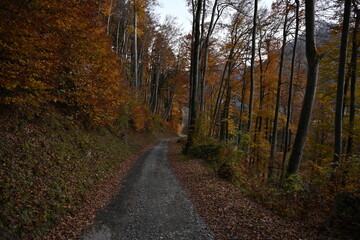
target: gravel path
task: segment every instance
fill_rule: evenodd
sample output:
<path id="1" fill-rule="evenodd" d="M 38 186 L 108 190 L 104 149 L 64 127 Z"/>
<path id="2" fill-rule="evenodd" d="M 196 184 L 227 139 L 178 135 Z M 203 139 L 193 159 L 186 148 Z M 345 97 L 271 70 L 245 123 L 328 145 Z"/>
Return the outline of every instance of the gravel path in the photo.
<path id="1" fill-rule="evenodd" d="M 111 202 L 108 206 L 97 214 L 95 226 L 87 231 L 82 236 L 83 240 L 138 239 L 213 239 L 212 235 L 197 213 L 193 205 L 190 201 L 173 173 L 169 168 L 167 155 L 168 149 L 168 140 L 161 140 L 159 144 L 142 157 L 138 161 L 130 171 L 124 182 L 124 187 L 121 191 Z"/>

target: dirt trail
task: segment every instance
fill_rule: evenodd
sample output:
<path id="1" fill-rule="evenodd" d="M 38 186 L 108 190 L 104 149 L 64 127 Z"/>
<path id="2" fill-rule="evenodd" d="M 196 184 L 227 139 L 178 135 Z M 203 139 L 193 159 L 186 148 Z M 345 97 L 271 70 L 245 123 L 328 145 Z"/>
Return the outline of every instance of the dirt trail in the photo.
<path id="1" fill-rule="evenodd" d="M 195 210 L 195 208 L 186 195 L 175 176 L 169 167 L 167 154 L 168 150 L 168 140 L 163 140 L 137 161 L 124 181 L 124 187 L 121 191 L 111 202 L 106 208 L 98 212 L 95 225 L 92 229 L 88 229 L 81 237 L 85 240 L 137 239 L 213 239 L 212 235 Z"/>

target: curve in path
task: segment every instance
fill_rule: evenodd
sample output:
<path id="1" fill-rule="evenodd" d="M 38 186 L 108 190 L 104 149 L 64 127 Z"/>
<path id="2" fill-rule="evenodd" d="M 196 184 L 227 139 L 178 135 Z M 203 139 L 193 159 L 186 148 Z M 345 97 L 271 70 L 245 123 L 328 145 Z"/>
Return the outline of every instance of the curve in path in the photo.
<path id="1" fill-rule="evenodd" d="M 95 226 L 87 231 L 82 236 L 82 240 L 102 240 L 125 239 L 213 239 L 212 235 L 198 214 L 173 173 L 169 168 L 167 155 L 168 149 L 168 140 L 162 140 L 152 149 L 137 161 L 124 181 L 124 187 L 108 206 L 97 214 Z"/>

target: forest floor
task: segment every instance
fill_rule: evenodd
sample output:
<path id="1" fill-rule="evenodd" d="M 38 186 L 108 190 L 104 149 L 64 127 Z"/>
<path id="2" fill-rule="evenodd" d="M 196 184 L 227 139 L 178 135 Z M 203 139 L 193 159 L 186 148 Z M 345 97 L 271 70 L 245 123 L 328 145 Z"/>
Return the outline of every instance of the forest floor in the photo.
<path id="1" fill-rule="evenodd" d="M 249 239 L 253 240 L 258 239 L 264 240 L 287 239 L 312 239 L 329 239 L 326 234 L 310 226 L 305 222 L 296 221 L 279 216 L 263 206 L 255 202 L 242 194 L 241 190 L 230 183 L 221 179 L 208 167 L 201 160 L 187 159 L 182 155 L 181 150 L 182 145 L 173 141 L 169 143 L 169 158 L 172 170 L 174 171 L 181 184 L 186 190 L 190 198 L 200 215 L 209 226 L 216 239 Z"/>

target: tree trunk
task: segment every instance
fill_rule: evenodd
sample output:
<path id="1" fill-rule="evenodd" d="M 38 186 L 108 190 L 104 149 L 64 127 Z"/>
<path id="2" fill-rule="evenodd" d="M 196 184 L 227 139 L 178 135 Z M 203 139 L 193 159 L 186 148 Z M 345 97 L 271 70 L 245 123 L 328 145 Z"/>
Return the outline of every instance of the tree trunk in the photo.
<path id="1" fill-rule="evenodd" d="M 242 119 L 244 111 L 245 91 L 246 93 L 246 79 L 245 79 L 247 71 L 246 67 L 245 66 L 244 72 L 242 77 L 243 81 L 243 84 L 241 92 L 241 100 L 240 98 L 241 105 L 240 109 L 239 124 L 238 129 L 239 133 L 237 141 L 239 145 L 239 149 L 241 149 L 241 137 L 240 132 L 243 132 L 243 123 Z"/>
<path id="2" fill-rule="evenodd" d="M 111 14 L 112 10 L 113 0 L 111 0 L 109 8 L 109 12 L 107 22 L 107 35 L 111 34 L 110 33 L 110 26 Z"/>
<path id="3" fill-rule="evenodd" d="M 248 125 L 247 129 L 249 134 L 249 144 L 247 152 L 248 156 L 250 152 L 251 140 L 252 120 L 253 113 L 253 109 L 254 89 L 254 77 L 255 73 L 254 69 L 255 55 L 255 50 L 256 46 L 255 44 L 256 36 L 257 20 L 258 0 L 254 0 L 254 14 L 253 19 L 252 40 L 252 50 L 251 60 L 250 81 L 250 89 L 249 106 L 248 121 Z"/>
<path id="4" fill-rule="evenodd" d="M 155 77 L 154 88 L 152 96 L 152 102 L 151 106 L 153 114 L 155 114 L 157 111 L 158 102 L 159 92 L 159 86 L 161 66 L 161 61 L 159 58 L 156 68 Z"/>
<path id="5" fill-rule="evenodd" d="M 273 176 L 274 171 L 274 167 L 275 153 L 277 149 L 277 140 L 278 128 L 277 130 L 278 124 L 279 112 L 281 93 L 282 78 L 283 70 L 284 57 L 286 42 L 287 37 L 287 33 L 288 11 L 288 0 L 286 0 L 285 18 L 283 28 L 283 38 L 281 52 L 279 68 L 278 82 L 277 89 L 276 102 L 274 118 L 273 122 L 273 126 L 271 144 L 271 149 L 269 161 L 268 173 L 268 177 L 270 180 Z"/>
<path id="6" fill-rule="evenodd" d="M 350 100 L 350 110 L 349 129 L 349 133 L 347 147 L 347 155 L 351 155 L 353 150 L 352 150 L 354 130 L 355 124 L 355 100 L 356 94 L 355 96 L 356 86 L 357 69 L 358 49 L 358 35 L 360 20 L 360 11 L 357 6 L 355 6 L 356 20 L 354 30 L 353 29 L 352 51 L 351 66 L 350 64 L 351 70 L 351 79 Z"/>
<path id="7" fill-rule="evenodd" d="M 337 93 L 336 103 L 335 122 L 335 132 L 334 151 L 333 166 L 335 169 L 338 165 L 341 157 L 342 151 L 342 138 L 343 118 L 342 114 L 343 114 L 344 89 L 344 82 L 346 65 L 348 36 L 350 19 L 351 9 L 351 0 L 345 0 L 345 5 L 343 19 L 343 23 L 341 41 L 340 56 L 338 72 Z"/>
<path id="8" fill-rule="evenodd" d="M 290 79 L 289 84 L 289 89 L 287 107 L 286 127 L 285 128 L 285 137 L 284 150 L 282 162 L 281 167 L 281 179 L 283 178 L 287 156 L 288 150 L 290 144 L 290 140 L 289 136 L 290 134 L 289 130 L 290 126 L 292 109 L 292 105 L 293 85 L 294 73 L 295 65 L 296 53 L 298 40 L 299 24 L 300 24 L 299 13 L 300 4 L 299 0 L 296 0 L 296 16 L 295 14 L 296 20 L 295 33 L 293 50 L 292 54 L 291 67 Z"/>
<path id="9" fill-rule="evenodd" d="M 223 141 L 227 140 L 228 136 L 228 122 L 229 112 L 231 97 L 231 84 L 230 86 L 232 71 L 232 65 L 233 65 L 232 61 L 233 61 L 232 57 L 230 57 L 229 62 L 228 72 L 226 84 L 225 88 L 226 92 L 226 96 L 225 99 L 223 112 L 222 116 L 221 123 L 220 140 L 224 140 Z M 232 54 L 233 53 L 229 54 L 232 55 Z"/>
<path id="10" fill-rule="evenodd" d="M 224 85 L 223 87 L 225 81 L 225 77 L 226 71 L 229 65 L 229 61 L 226 61 L 224 69 L 222 75 L 220 87 L 219 91 L 215 105 L 213 116 L 212 118 L 212 122 L 210 126 L 210 134 L 208 135 L 212 136 L 215 128 L 216 121 L 218 117 L 220 105 L 220 103 L 223 98 L 224 93 L 223 89 Z"/>
<path id="11" fill-rule="evenodd" d="M 202 4 L 202 0 L 197 0 L 197 7 L 193 27 L 194 39 L 192 48 L 191 53 L 191 59 L 190 80 L 191 84 L 190 85 L 191 97 L 189 103 L 189 119 L 190 117 L 189 124 L 188 137 L 187 142 L 185 148 L 186 153 L 192 145 L 193 146 L 194 142 L 194 138 L 196 133 L 196 123 L 198 103 L 198 98 L 199 66 L 200 44 L 200 23 Z"/>
<path id="12" fill-rule="evenodd" d="M 259 79 L 260 86 L 259 101 L 259 109 L 260 113 L 263 109 L 264 97 L 264 73 L 262 56 L 261 49 L 261 43 L 263 39 L 262 38 L 261 29 L 260 27 L 259 34 L 260 36 L 258 49 L 259 59 L 260 78 Z M 259 116 L 259 122 L 257 130 L 257 134 L 259 135 L 261 134 L 262 124 L 262 116 Z"/>
<path id="13" fill-rule="evenodd" d="M 306 44 L 306 53 L 308 65 L 307 70 L 307 81 L 305 94 L 296 135 L 287 170 L 287 175 L 297 174 L 299 169 L 306 140 L 307 133 L 309 128 L 312 111 L 315 98 L 318 75 L 318 68 L 321 57 L 318 54 L 316 49 L 314 33 L 315 29 L 314 25 L 315 23 L 315 0 L 307 0 L 305 3 L 305 8 Z"/>
<path id="14" fill-rule="evenodd" d="M 119 37 L 120 31 L 120 18 L 118 18 L 118 21 L 116 35 L 116 56 L 119 57 L 119 39 L 120 35 Z"/>
<path id="15" fill-rule="evenodd" d="M 204 55 L 203 72 L 201 79 L 200 96 L 200 111 L 204 111 L 205 109 L 206 88 L 206 79 L 208 63 L 209 50 L 209 46 L 210 38 L 217 23 L 222 11 L 218 14 L 216 21 L 215 18 L 215 12 L 217 8 L 218 4 L 218 0 L 215 0 L 212 10 L 212 13 L 210 22 L 208 30 L 203 47 L 204 51 L 205 51 Z"/>
<path id="16" fill-rule="evenodd" d="M 136 0 L 134 0 L 134 78 L 135 88 L 138 88 L 138 57 L 137 40 L 137 11 Z"/>

